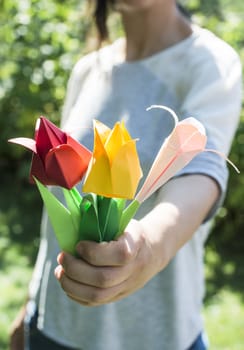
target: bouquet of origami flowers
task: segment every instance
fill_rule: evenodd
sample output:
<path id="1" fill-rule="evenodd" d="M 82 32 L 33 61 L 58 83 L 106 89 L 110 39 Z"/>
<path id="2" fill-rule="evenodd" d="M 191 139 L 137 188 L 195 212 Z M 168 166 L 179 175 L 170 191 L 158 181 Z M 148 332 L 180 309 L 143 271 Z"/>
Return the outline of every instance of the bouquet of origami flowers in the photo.
<path id="1" fill-rule="evenodd" d="M 200 122 L 193 118 L 188 118 L 179 122 L 175 113 L 169 108 L 162 106 L 152 106 L 148 109 L 157 107 L 165 109 L 170 112 L 175 121 L 175 126 L 172 132 L 163 143 L 139 192 L 135 195 L 139 181 L 142 176 L 139 159 L 136 148 L 136 140 L 132 139 L 123 122 L 117 122 L 112 130 L 105 125 L 98 121 L 94 121 L 94 148 L 92 152 L 80 144 L 69 135 L 61 130 L 45 118 L 41 116 L 37 121 L 35 133 L 35 139 L 23 138 L 10 139 L 9 142 L 19 144 L 31 150 L 33 154 L 30 175 L 31 181 L 36 183 L 41 195 L 61 249 L 74 255 L 76 245 L 80 240 L 109 241 L 117 238 L 124 230 L 142 203 L 197 155 L 205 149 L 207 139 L 204 128 Z M 66 205 L 62 204 L 49 190 L 45 185 L 53 185 L 62 187 Z M 75 187 L 83 178 L 82 195 Z M 127 200 L 131 200 L 130 204 L 126 206 Z"/>

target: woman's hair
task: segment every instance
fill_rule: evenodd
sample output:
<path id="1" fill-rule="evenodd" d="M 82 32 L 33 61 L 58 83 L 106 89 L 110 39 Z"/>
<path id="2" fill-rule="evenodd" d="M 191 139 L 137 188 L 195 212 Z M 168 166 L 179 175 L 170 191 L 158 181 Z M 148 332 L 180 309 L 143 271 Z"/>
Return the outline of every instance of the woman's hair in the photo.
<path id="1" fill-rule="evenodd" d="M 98 31 L 99 39 L 101 42 L 107 39 L 108 38 L 107 19 L 110 6 L 114 3 L 114 0 L 95 0 L 95 4 L 94 17 L 96 26 Z"/>
<path id="2" fill-rule="evenodd" d="M 109 11 L 111 7 L 115 2 L 117 0 L 95 0 L 95 5 L 94 16 L 95 22 L 98 32 L 99 38 L 100 43 L 108 38 L 108 36 L 107 19 Z M 190 19 L 190 15 L 186 8 L 177 2 L 177 5 L 182 14 Z"/>

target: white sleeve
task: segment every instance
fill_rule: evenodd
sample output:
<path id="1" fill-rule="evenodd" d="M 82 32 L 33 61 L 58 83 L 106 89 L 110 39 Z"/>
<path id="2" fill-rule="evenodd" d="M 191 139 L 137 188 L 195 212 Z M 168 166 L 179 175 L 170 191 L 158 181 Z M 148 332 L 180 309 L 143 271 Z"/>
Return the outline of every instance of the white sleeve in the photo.
<path id="1" fill-rule="evenodd" d="M 191 116 L 197 118 L 205 126 L 208 140 L 206 148 L 218 150 L 226 155 L 229 153 L 233 138 L 239 122 L 242 97 L 242 88 L 241 65 L 238 56 L 231 49 L 232 59 L 222 59 L 220 63 L 212 60 L 202 65 L 198 65 L 193 73 L 192 81 L 192 85 L 185 97 L 180 113 L 182 116 L 187 117 Z M 176 175 L 199 174 L 203 174 L 212 178 L 216 181 L 221 191 L 220 197 L 209 215 L 210 218 L 222 203 L 226 191 L 228 176 L 228 171 L 225 160 L 216 154 L 209 152 L 203 152 L 196 157 L 184 168 Z"/>
<path id="2" fill-rule="evenodd" d="M 181 113 L 187 117 L 191 116 L 196 118 L 202 122 L 206 129 L 208 137 L 211 139 L 216 149 L 228 155 L 230 149 L 234 134 L 238 125 L 239 121 L 242 97 L 242 91 L 241 87 L 242 83 L 241 74 L 241 65 L 238 57 L 236 55 L 231 61 L 226 64 L 225 69 L 217 65 L 210 62 L 204 66 L 198 68 L 199 72 L 193 72 L 195 77 L 195 81 L 192 86 L 183 103 Z"/>

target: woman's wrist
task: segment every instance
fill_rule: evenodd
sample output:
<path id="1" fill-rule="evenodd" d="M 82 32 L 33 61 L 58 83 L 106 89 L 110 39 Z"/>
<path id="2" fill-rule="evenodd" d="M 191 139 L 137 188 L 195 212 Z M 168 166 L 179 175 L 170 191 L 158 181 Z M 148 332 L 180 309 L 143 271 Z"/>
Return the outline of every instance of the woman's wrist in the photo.
<path id="1" fill-rule="evenodd" d="M 151 245 L 161 259 L 160 264 L 162 270 L 175 255 L 180 248 L 190 239 L 200 225 L 201 225 L 207 214 L 217 199 L 219 194 L 219 190 L 217 184 L 210 178 L 203 175 L 191 175 L 177 178 L 166 184 L 159 195 L 159 204 L 140 221 L 144 228 L 145 234 Z"/>

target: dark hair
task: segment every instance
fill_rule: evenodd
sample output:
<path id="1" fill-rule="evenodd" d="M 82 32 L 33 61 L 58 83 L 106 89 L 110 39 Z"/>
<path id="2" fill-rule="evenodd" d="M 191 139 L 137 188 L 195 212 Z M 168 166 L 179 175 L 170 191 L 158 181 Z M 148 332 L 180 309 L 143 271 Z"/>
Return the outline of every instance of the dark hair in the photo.
<path id="1" fill-rule="evenodd" d="M 107 20 L 109 9 L 109 8 L 114 2 L 114 0 L 95 0 L 96 5 L 95 6 L 94 14 L 95 22 L 98 32 L 99 37 L 99 41 L 101 41 L 101 42 L 107 39 L 108 37 Z"/>
<path id="2" fill-rule="evenodd" d="M 94 13 L 95 23 L 98 31 L 99 41 L 101 42 L 107 39 L 108 37 L 107 19 L 109 11 L 109 10 L 113 4 L 114 4 L 115 0 L 95 0 L 95 8 Z M 177 2 L 177 5 L 182 14 L 188 18 L 190 18 L 190 15 L 186 8 Z"/>

